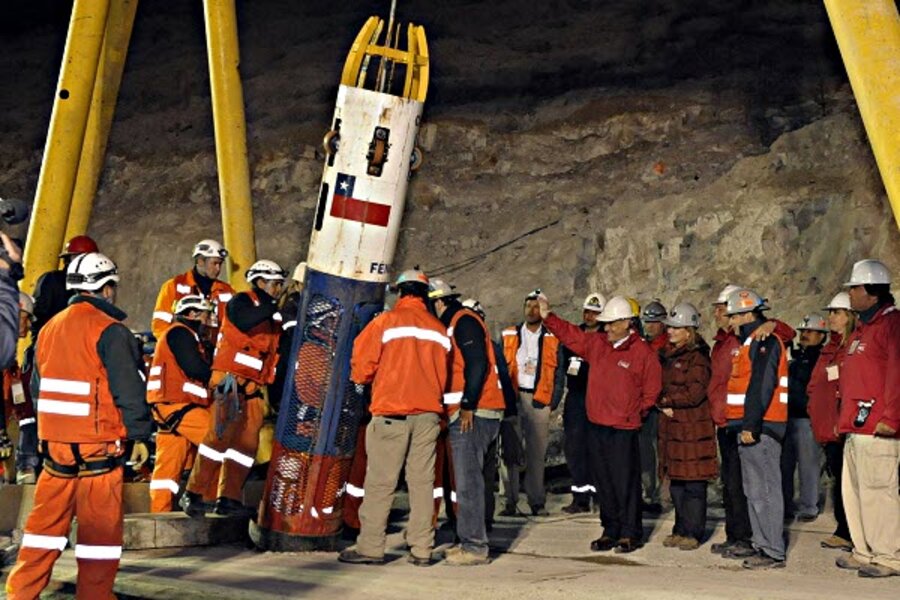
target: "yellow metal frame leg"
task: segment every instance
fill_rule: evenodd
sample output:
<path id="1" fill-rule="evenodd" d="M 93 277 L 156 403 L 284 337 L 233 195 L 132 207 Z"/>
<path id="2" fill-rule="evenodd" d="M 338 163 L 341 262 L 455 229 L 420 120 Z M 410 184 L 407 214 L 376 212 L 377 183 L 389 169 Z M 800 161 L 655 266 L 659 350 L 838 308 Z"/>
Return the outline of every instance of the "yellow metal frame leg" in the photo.
<path id="1" fill-rule="evenodd" d="M 138 0 L 111 0 L 103 44 L 92 93 L 91 106 L 84 138 L 65 236 L 66 240 L 74 236 L 85 234 L 87 230 L 100 176 L 104 163 L 105 153 L 118 95 L 137 8 Z"/>
<path id="2" fill-rule="evenodd" d="M 227 263 L 228 280 L 234 288 L 240 290 L 248 287 L 241 274 L 256 260 L 255 239 L 250 186 L 250 178 L 246 145 L 246 127 L 239 67 L 239 47 L 234 0 L 204 0 L 204 7 L 217 161 L 224 239 L 224 243 L 230 254 Z"/>
<path id="3" fill-rule="evenodd" d="M 900 17 L 894 0 L 825 0 L 825 4 L 878 167 L 898 226 L 900 226 Z"/>
<path id="4" fill-rule="evenodd" d="M 31 292 L 36 280 L 42 273 L 58 268 L 58 255 L 64 242 L 71 199 L 79 163 L 109 7 L 109 0 L 75 0 L 72 12 L 62 64 L 27 238 L 24 258 L 25 276 L 21 288 Z"/>

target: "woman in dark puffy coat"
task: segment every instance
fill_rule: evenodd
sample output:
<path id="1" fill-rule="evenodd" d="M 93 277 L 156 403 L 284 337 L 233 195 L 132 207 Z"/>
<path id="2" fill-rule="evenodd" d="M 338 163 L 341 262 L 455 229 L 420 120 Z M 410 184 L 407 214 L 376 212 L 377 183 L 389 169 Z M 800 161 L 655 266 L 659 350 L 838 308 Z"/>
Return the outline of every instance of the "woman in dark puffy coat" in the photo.
<path id="1" fill-rule="evenodd" d="M 669 344 L 660 352 L 663 369 L 663 388 L 658 405 L 661 412 L 658 431 L 659 476 L 669 478 L 671 494 L 675 509 L 675 523 L 672 534 L 663 541 L 664 546 L 690 550 L 698 548 L 705 534 L 708 481 L 718 476 L 716 435 L 706 391 L 710 376 L 709 347 L 697 332 L 700 322 L 699 313 L 693 305 L 683 302 L 672 310 L 665 322 L 668 327 Z"/>

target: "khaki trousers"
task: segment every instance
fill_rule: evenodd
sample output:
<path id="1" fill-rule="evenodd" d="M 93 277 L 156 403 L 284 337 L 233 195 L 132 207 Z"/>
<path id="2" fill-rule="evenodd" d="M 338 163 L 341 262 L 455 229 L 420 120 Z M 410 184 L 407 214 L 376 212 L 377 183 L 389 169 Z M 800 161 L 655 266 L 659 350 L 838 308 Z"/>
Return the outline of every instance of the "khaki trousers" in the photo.
<path id="1" fill-rule="evenodd" d="M 374 415 L 366 430 L 366 451 L 369 458 L 365 478 L 365 493 L 359 512 L 361 528 L 357 541 L 357 552 L 368 557 L 382 557 L 385 551 L 386 529 L 400 470 L 405 466 L 406 479 L 408 487 L 410 510 L 406 534 L 406 540 L 416 558 L 430 558 L 434 542 L 433 513 L 436 443 L 440 429 L 438 413 L 409 414 L 403 421 Z"/>
<path id="2" fill-rule="evenodd" d="M 900 439 L 878 437 L 867 435 L 849 434 L 845 443 L 842 489 L 844 505 L 852 541 L 854 558 L 863 563 L 877 564 L 900 571 L 900 495 L 898 491 L 898 469 L 900 465 Z"/>

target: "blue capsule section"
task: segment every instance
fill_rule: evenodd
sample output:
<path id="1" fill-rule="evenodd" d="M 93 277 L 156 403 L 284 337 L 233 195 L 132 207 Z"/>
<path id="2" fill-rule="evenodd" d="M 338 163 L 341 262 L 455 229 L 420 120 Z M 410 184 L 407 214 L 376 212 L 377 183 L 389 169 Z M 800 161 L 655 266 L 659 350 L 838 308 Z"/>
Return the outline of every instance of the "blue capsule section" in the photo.
<path id="1" fill-rule="evenodd" d="M 350 361 L 354 339 L 366 324 L 383 308 L 384 284 L 352 280 L 309 269 L 298 313 L 276 430 L 276 440 L 285 450 L 320 456 L 352 456 L 358 428 L 365 406 L 364 394 L 350 380 Z"/>

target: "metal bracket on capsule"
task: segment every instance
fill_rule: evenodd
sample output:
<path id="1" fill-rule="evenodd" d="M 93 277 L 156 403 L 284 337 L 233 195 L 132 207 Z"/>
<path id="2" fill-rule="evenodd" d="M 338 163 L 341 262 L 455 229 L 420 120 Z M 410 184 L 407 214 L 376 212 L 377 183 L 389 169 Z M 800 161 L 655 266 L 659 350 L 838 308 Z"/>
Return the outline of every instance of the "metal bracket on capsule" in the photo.
<path id="1" fill-rule="evenodd" d="M 368 162 L 367 173 L 372 176 L 381 176 L 384 164 L 388 161 L 389 138 L 390 130 L 383 127 L 376 127 L 374 131 L 373 138 L 370 144 L 366 158 Z"/>

